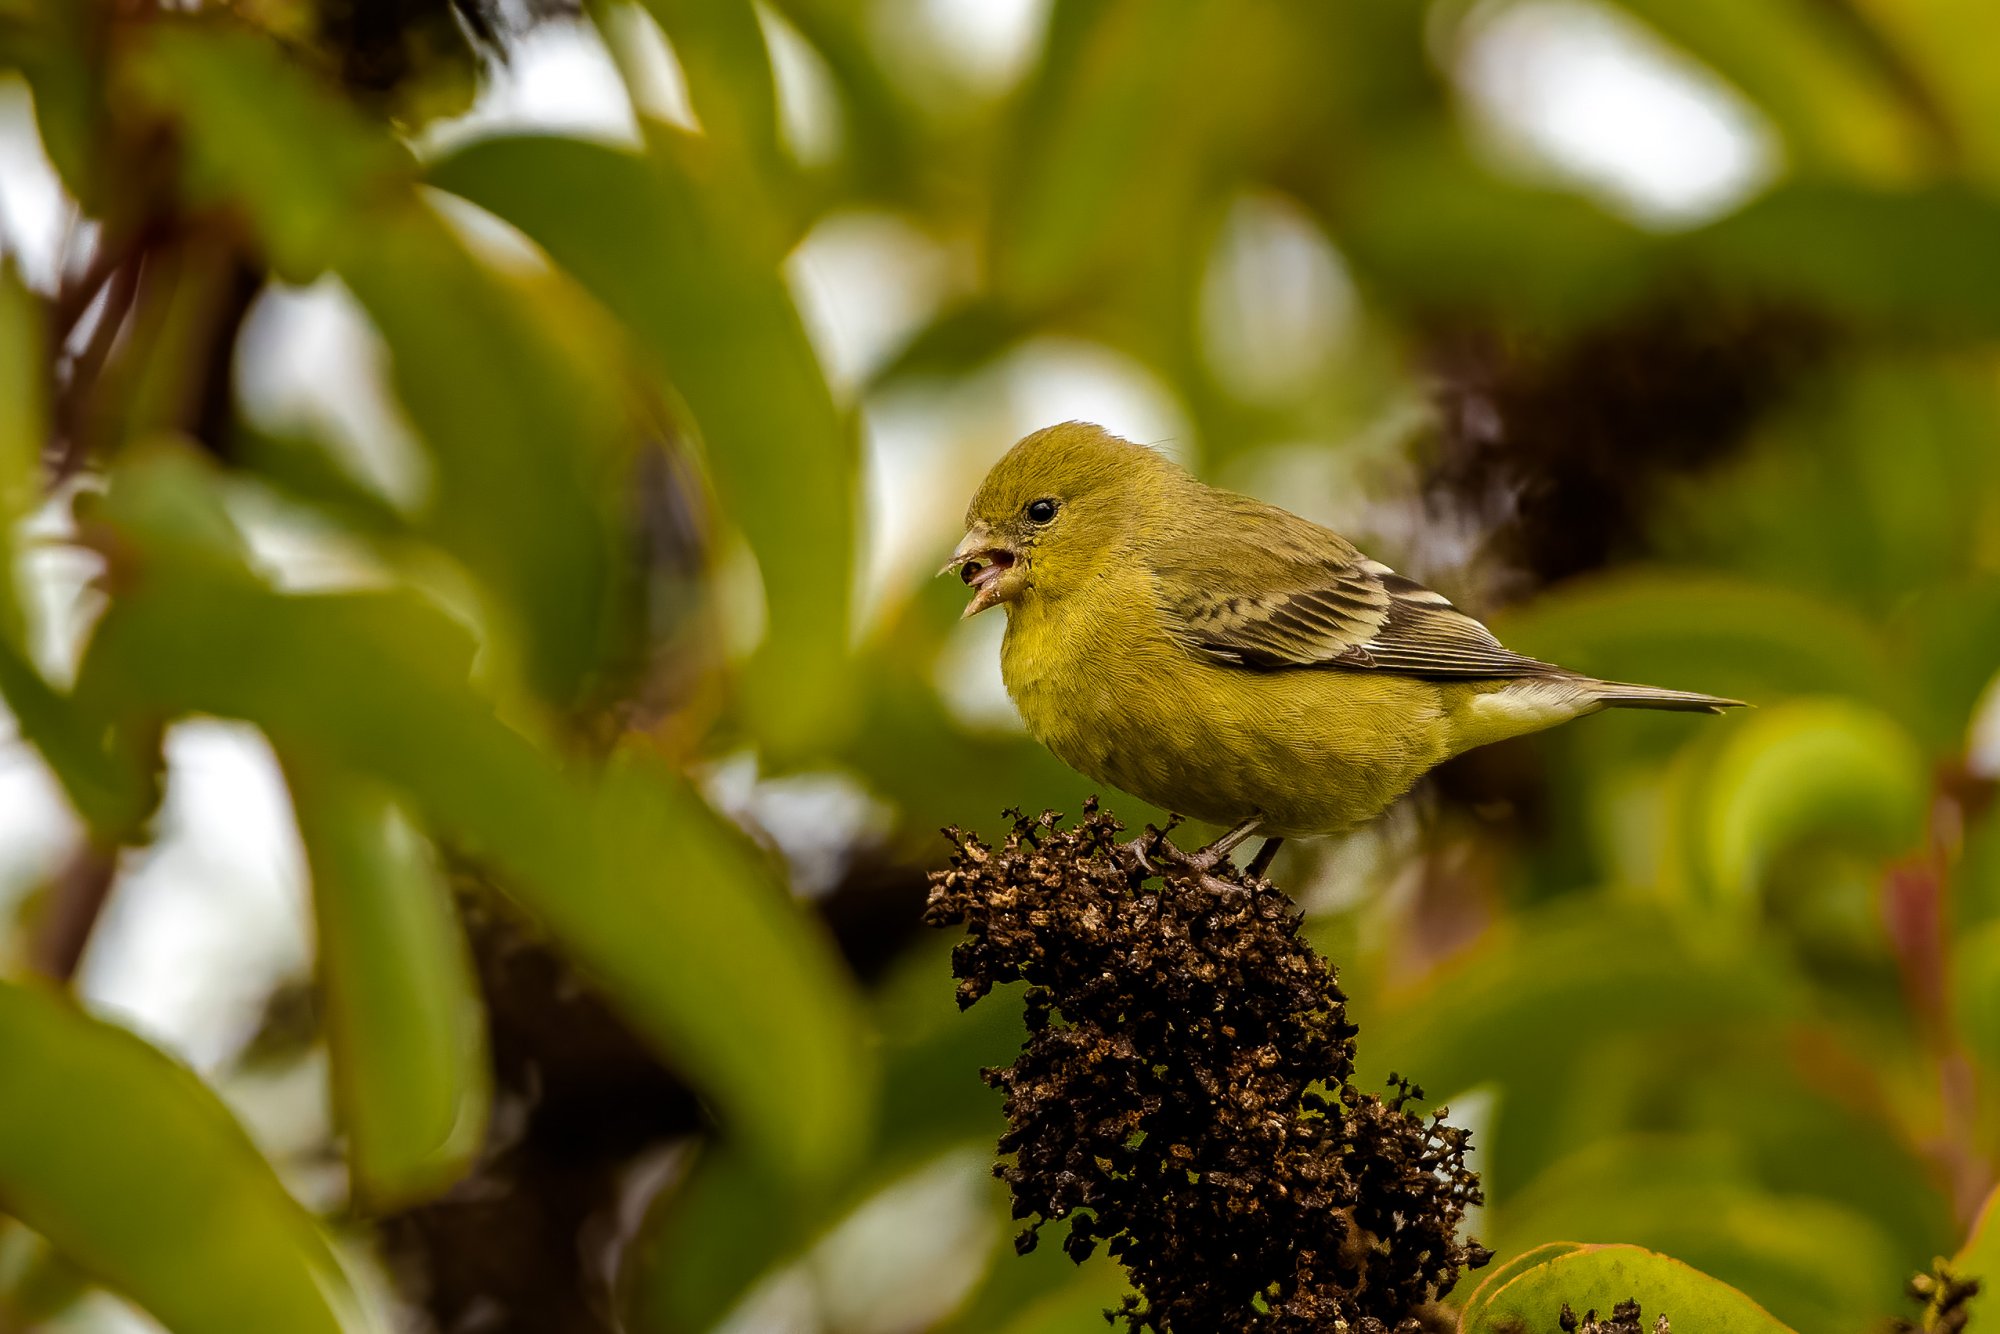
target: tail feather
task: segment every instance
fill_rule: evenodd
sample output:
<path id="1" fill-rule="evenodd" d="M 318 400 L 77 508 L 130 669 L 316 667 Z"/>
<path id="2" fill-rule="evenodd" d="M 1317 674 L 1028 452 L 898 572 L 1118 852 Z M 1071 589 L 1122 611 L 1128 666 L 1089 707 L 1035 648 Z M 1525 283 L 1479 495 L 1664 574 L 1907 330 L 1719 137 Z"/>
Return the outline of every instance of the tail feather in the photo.
<path id="1" fill-rule="evenodd" d="M 1718 714 L 1730 708 L 1747 707 L 1743 701 L 1693 692 L 1668 689 L 1636 684 L 1598 681 L 1592 684 L 1592 694 L 1604 707 L 1647 709 Z"/>

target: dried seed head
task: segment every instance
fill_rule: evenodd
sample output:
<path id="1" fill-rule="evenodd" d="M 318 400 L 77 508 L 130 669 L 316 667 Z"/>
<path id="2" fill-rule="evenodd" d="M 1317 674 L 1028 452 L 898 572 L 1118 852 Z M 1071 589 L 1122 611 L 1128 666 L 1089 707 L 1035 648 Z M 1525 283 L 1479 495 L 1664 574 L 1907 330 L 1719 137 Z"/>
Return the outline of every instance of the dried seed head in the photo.
<path id="1" fill-rule="evenodd" d="M 1021 818 L 997 848 L 955 829 L 952 866 L 933 877 L 926 921 L 967 930 L 953 954 L 960 1006 L 975 1004 L 999 984 L 1024 981 L 1028 1037 L 1016 1061 L 985 1076 L 1006 1095 L 999 1176 L 1011 1185 L 1023 1252 L 1051 1220 L 1069 1221 L 1063 1249 L 1079 1262 L 1101 1248 L 1128 1270 L 1135 1292 L 1113 1316 L 1132 1330 L 1290 1334 L 1346 1328 L 1358 1334 L 1419 1334 L 1436 1323 L 1435 1299 L 1491 1254 L 1456 1235 L 1466 1207 L 1481 1200 L 1476 1175 L 1465 1166 L 1470 1134 L 1406 1108 L 1422 1091 L 1399 1079 L 1387 1101 L 1351 1087 L 1355 1037 L 1333 969 L 1300 938 L 1298 917 L 1283 894 L 1225 867 L 1213 874 L 1241 893 L 1220 894 L 1189 872 L 1154 874 L 1117 848 L 1118 823 L 1093 804 L 1067 829 L 1053 813 Z"/>

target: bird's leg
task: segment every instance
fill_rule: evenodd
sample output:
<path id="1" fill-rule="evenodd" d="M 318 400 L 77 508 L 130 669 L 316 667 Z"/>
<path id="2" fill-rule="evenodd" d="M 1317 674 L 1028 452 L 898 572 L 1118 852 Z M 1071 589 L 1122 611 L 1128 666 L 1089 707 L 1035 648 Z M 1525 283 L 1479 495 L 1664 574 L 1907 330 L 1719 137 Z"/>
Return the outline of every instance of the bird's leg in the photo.
<path id="1" fill-rule="evenodd" d="M 1265 839 L 1263 845 L 1246 866 L 1246 875 L 1252 879 L 1262 879 L 1276 852 L 1284 841 L 1283 837 L 1270 837 Z"/>
<path id="2" fill-rule="evenodd" d="M 1226 860 L 1236 848 L 1256 834 L 1260 821 L 1258 817 L 1253 816 L 1233 828 L 1197 852 L 1180 856 L 1180 864 L 1192 870 L 1206 874 Z"/>

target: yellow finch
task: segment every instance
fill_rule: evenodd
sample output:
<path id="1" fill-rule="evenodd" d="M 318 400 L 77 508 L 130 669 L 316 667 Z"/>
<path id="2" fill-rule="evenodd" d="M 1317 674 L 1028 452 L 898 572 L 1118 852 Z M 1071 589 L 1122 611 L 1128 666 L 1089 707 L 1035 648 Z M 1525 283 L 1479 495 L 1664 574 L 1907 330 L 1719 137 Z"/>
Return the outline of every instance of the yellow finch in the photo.
<path id="1" fill-rule="evenodd" d="M 1488 629 L 1437 593 L 1365 556 L 1339 535 L 1273 505 L 1205 485 L 1168 459 L 1089 424 L 1071 421 L 1028 435 L 994 466 L 968 507 L 965 537 L 948 563 L 976 592 L 964 615 L 1005 606 L 1002 676 L 1031 733 L 1066 763 L 1094 780 L 1231 831 L 1196 858 L 1205 870 L 1252 834 L 1270 839 L 1252 865 L 1260 873 L 1278 839 L 1346 831 L 1378 815 L 1434 766 L 1466 749 L 1549 727 L 1611 706 L 1715 713 L 1738 702 L 1702 694 L 1597 680 L 1509 651 Z"/>

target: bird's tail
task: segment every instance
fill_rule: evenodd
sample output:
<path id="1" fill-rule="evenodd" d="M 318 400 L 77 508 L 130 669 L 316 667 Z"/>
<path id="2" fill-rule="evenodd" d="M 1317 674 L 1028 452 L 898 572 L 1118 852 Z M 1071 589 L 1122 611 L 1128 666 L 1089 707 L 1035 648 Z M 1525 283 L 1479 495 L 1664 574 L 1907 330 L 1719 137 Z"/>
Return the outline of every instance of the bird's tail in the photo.
<path id="1" fill-rule="evenodd" d="M 1746 707 L 1743 701 L 1699 693 L 1634 684 L 1598 681 L 1593 683 L 1592 695 L 1603 707 L 1647 709 L 1718 714 L 1729 708 Z"/>

